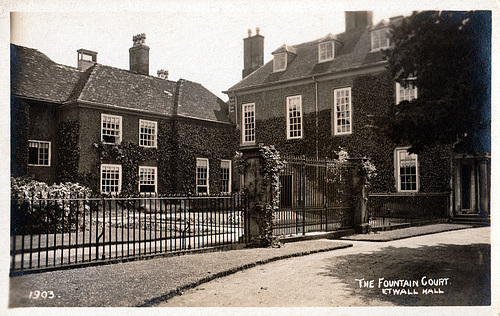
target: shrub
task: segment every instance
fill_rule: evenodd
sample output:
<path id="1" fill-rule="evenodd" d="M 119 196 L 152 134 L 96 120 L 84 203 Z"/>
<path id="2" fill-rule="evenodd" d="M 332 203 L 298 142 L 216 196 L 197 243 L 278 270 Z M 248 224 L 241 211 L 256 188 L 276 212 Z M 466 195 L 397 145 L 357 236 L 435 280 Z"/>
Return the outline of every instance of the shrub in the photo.
<path id="1" fill-rule="evenodd" d="M 61 233 L 75 231 L 78 223 L 81 219 L 77 213 L 90 210 L 89 203 L 84 203 L 86 197 L 91 195 L 91 190 L 77 183 L 66 183 L 54 184 L 50 186 L 43 182 L 39 182 L 25 177 L 11 179 L 11 234 Z"/>

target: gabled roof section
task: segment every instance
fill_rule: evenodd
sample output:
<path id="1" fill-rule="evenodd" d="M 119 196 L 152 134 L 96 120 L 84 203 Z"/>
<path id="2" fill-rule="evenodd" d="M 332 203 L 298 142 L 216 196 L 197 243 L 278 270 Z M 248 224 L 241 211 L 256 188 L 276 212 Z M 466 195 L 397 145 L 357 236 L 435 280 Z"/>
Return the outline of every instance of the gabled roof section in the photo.
<path id="1" fill-rule="evenodd" d="M 278 75 L 273 74 L 273 66 L 272 61 L 267 63 L 245 78 L 230 88 L 226 92 L 256 88 L 263 85 L 282 83 L 301 79 L 310 78 L 317 75 L 330 74 L 373 64 L 379 63 L 383 61 L 383 54 L 379 52 L 371 52 L 370 28 L 355 28 L 336 35 L 329 34 L 319 39 L 312 41 L 292 46 L 296 52 L 296 56 L 292 62 L 287 65 L 287 69 Z M 330 38 L 341 44 L 335 52 L 335 58 L 331 61 L 318 63 L 318 43 Z M 284 46 L 275 51 L 276 52 Z"/>
<path id="2" fill-rule="evenodd" d="M 35 49 L 19 46 L 14 44 L 10 44 L 11 62 L 11 93 L 17 96 L 43 100 L 50 102 L 61 103 L 68 99 L 82 73 L 75 68 L 58 64 L 54 62 L 44 54 Z"/>
<path id="3" fill-rule="evenodd" d="M 279 48 L 272 52 L 272 54 L 282 53 L 287 52 L 291 53 L 296 54 L 296 49 L 293 47 L 286 44 L 281 45 Z"/>
<path id="4" fill-rule="evenodd" d="M 336 36 L 331 33 L 330 33 L 325 36 L 317 40 L 318 43 L 320 43 L 332 41 L 337 41 L 337 42 L 339 41 L 337 37 L 338 36 Z"/>
<path id="5" fill-rule="evenodd" d="M 11 93 L 17 96 L 38 99 L 61 104 L 78 102 L 136 110 L 146 111 L 154 114 L 167 115 L 178 115 L 192 118 L 224 123 L 230 123 L 227 104 L 200 84 L 186 80 L 172 81 L 152 76 L 148 76 L 113 67 L 97 64 L 90 67 L 85 71 L 55 63 L 45 55 L 37 50 L 11 44 Z"/>
<path id="6" fill-rule="evenodd" d="M 231 123 L 229 118 L 228 105 L 215 95 L 199 83 L 181 79 L 179 82 L 179 93 L 177 109 L 177 114 L 180 116 L 191 117 L 220 122 Z"/>
<path id="7" fill-rule="evenodd" d="M 381 20 L 380 22 L 370 28 L 371 31 L 381 29 L 387 28 L 389 27 L 389 23 L 384 20 Z"/>

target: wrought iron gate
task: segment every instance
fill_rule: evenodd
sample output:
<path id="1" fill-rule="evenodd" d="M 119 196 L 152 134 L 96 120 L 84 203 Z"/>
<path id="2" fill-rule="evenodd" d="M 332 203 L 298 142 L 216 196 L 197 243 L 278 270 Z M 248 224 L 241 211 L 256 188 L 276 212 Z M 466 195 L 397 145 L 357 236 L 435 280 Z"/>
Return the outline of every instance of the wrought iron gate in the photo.
<path id="1" fill-rule="evenodd" d="M 330 231 L 353 227 L 353 205 L 352 201 L 353 179 L 355 169 L 353 165 L 348 163 L 340 163 L 330 160 L 321 160 L 306 158 L 284 157 L 286 162 L 285 167 L 280 175 L 280 209 L 275 215 L 273 226 L 274 234 L 278 236 L 284 236 L 317 231 Z"/>

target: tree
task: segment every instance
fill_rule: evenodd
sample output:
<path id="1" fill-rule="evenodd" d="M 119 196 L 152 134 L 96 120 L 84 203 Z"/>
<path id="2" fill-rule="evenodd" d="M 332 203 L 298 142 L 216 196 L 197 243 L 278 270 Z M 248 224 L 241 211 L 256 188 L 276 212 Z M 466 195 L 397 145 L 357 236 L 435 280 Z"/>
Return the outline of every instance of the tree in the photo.
<path id="1" fill-rule="evenodd" d="M 404 101 L 398 104 L 394 104 L 384 116 L 380 124 L 386 135 L 396 143 L 405 143 L 413 145 L 410 151 L 417 153 L 427 146 L 438 144 L 454 144 L 457 151 L 489 151 L 490 138 L 491 70 L 491 11 L 456 12 L 440 11 L 415 12 L 392 29 L 392 47 L 384 52 L 388 65 L 388 70 L 398 83 L 406 87 L 411 84 L 417 87 L 418 97 L 411 101 Z"/>

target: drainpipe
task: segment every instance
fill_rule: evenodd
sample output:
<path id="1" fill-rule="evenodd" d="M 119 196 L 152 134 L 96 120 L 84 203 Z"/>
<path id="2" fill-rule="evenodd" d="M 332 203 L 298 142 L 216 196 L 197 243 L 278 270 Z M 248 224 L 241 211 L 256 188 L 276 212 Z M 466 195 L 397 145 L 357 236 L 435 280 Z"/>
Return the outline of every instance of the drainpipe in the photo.
<path id="1" fill-rule="evenodd" d="M 238 104 L 237 97 L 236 93 L 233 93 L 234 97 L 235 114 L 236 127 L 238 128 L 239 127 L 238 118 L 239 120 L 238 113 Z"/>
<path id="2" fill-rule="evenodd" d="M 316 148 L 316 159 L 319 159 L 319 127 L 318 108 L 318 82 L 314 76 L 313 74 L 312 78 L 315 83 L 315 127 L 316 127 L 315 131 L 316 135 L 315 140 L 316 140 L 315 144 Z"/>

